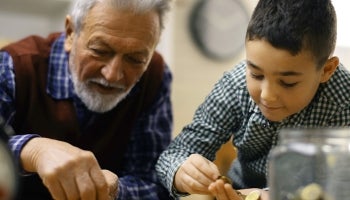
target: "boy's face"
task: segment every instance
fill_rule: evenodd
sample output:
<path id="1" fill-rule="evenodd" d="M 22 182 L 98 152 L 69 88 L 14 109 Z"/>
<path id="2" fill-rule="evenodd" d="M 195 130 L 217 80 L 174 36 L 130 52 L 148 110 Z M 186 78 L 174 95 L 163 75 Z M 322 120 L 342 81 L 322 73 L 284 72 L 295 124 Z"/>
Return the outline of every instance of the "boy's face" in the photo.
<path id="1" fill-rule="evenodd" d="M 246 42 L 246 55 L 247 61 L 246 76 L 248 91 L 252 98 L 258 106 L 264 116 L 271 121 L 280 121 L 291 115 L 300 111 L 308 105 L 314 96 L 320 83 L 325 81 L 324 77 L 324 73 L 322 69 L 317 69 L 313 57 L 309 52 L 303 51 L 293 57 L 288 51 L 274 48 L 266 40 L 253 40 Z"/>

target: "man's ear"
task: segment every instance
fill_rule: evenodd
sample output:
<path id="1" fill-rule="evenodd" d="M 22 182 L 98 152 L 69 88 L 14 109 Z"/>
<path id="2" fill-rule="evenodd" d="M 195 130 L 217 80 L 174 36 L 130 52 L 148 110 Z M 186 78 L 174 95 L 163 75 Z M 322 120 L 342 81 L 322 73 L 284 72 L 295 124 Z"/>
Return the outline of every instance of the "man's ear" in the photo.
<path id="1" fill-rule="evenodd" d="M 66 16 L 65 25 L 65 32 L 66 36 L 64 44 L 64 47 L 65 51 L 70 52 L 70 51 L 72 47 L 73 40 L 74 34 L 74 28 L 73 23 L 71 18 L 72 17 L 68 15 Z"/>
<path id="2" fill-rule="evenodd" d="M 329 58 L 324 65 L 322 69 L 323 71 L 322 75 L 321 80 L 322 83 L 327 82 L 331 77 L 337 68 L 339 64 L 339 58 L 335 56 L 336 57 Z"/>

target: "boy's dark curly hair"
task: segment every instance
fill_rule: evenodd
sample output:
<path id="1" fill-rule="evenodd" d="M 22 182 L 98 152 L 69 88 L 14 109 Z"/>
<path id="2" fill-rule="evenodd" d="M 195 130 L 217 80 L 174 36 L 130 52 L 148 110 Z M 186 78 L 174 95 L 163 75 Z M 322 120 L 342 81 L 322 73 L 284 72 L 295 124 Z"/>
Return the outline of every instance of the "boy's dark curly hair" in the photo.
<path id="1" fill-rule="evenodd" d="M 246 37 L 246 41 L 258 39 L 263 39 L 267 41 L 276 48 L 288 50 L 293 56 L 305 50 L 311 52 L 315 59 L 316 64 L 319 68 L 322 67 L 334 50 L 336 41 L 336 14 L 333 6 L 330 0 L 260 0 L 257 5 L 254 11 L 247 29 Z"/>

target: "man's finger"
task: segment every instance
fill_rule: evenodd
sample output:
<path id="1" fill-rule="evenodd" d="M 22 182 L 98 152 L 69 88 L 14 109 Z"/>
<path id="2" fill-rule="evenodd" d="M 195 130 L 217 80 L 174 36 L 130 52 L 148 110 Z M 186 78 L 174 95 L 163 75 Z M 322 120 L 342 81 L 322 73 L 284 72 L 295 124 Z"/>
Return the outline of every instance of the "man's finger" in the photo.
<path id="1" fill-rule="evenodd" d="M 90 171 L 90 176 L 92 180 L 95 185 L 96 190 L 96 194 L 97 200 L 105 200 L 109 198 L 109 191 L 107 183 L 105 178 L 102 172 L 99 168 L 92 168 Z"/>
<path id="2" fill-rule="evenodd" d="M 90 176 L 88 172 L 83 172 L 83 173 L 77 176 L 76 179 L 80 196 L 80 199 L 88 200 L 92 200 L 96 199 L 96 189 L 93 181 L 92 181 Z"/>

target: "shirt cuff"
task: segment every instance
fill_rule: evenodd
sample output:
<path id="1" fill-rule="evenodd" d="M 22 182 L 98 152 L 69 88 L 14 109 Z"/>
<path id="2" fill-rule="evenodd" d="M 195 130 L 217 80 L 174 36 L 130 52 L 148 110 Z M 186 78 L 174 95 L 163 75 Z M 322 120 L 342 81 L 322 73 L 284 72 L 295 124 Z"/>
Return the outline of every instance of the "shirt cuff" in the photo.
<path id="1" fill-rule="evenodd" d="M 177 159 L 179 160 L 174 161 L 174 165 L 173 166 L 169 168 L 169 172 L 168 172 L 171 177 L 169 184 L 170 182 L 171 184 L 171 193 L 173 197 L 184 197 L 190 195 L 189 193 L 185 193 L 177 191 L 175 187 L 174 186 L 175 176 L 177 171 L 183 163 L 188 158 L 184 157 L 182 158 Z"/>
<path id="2" fill-rule="evenodd" d="M 187 193 L 178 192 L 174 186 L 172 188 L 172 193 L 174 197 L 185 197 L 191 194 Z"/>
<path id="3" fill-rule="evenodd" d="M 33 138 L 38 137 L 40 137 L 40 135 L 34 134 L 28 134 L 24 135 L 15 135 L 10 138 L 8 143 L 11 150 L 14 156 L 14 159 L 17 164 L 19 167 L 20 171 L 24 174 L 28 174 L 29 173 L 25 171 L 21 165 L 20 158 L 20 154 L 23 148 L 27 142 Z"/>

